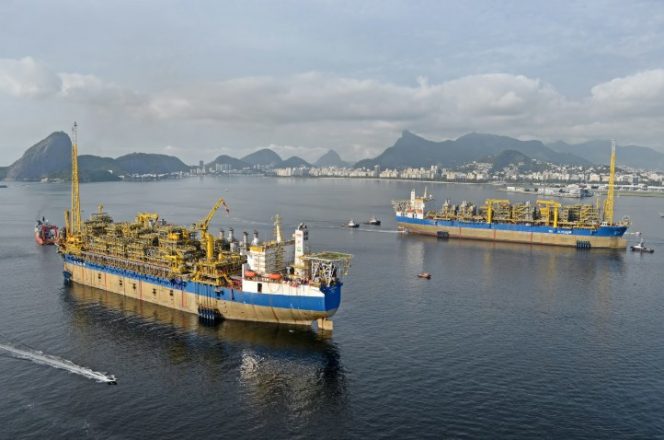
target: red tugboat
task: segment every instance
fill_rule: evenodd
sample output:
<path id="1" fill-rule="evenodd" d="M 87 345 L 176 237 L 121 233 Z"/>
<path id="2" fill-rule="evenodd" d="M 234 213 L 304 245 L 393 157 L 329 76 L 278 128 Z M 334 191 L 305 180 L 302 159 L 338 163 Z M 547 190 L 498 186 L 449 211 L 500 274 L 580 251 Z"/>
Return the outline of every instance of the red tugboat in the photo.
<path id="1" fill-rule="evenodd" d="M 57 226 L 49 223 L 45 217 L 42 217 L 42 219 L 37 221 L 35 228 L 35 240 L 37 244 L 42 245 L 52 245 L 56 244 L 57 239 L 59 235 L 59 231 Z"/>

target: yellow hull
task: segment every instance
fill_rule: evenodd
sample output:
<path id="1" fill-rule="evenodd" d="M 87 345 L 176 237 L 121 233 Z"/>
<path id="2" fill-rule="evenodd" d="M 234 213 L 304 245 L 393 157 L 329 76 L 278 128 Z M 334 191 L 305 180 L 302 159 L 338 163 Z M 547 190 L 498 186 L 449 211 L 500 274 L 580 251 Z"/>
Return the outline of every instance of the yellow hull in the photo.
<path id="1" fill-rule="evenodd" d="M 75 264 L 65 262 L 63 269 L 71 274 L 70 280 L 75 283 L 96 288 L 116 294 L 178 310 L 198 315 L 200 308 L 215 310 L 225 319 L 235 320 L 311 326 L 313 321 L 322 320 L 318 325 L 331 327 L 331 321 L 327 320 L 335 311 L 324 312 L 262 306 L 218 299 L 203 297 L 183 290 L 166 287 L 143 280 L 118 275 Z"/>
<path id="2" fill-rule="evenodd" d="M 465 228 L 453 226 L 451 227 L 442 225 L 434 226 L 409 223 L 398 223 L 400 227 L 410 232 L 420 234 L 437 236 L 439 231 L 447 232 L 450 238 L 471 239 L 475 240 L 494 241 L 540 245 L 548 245 L 572 247 L 577 247 L 577 241 L 584 241 L 590 243 L 591 248 L 618 249 L 625 249 L 627 246 L 627 240 L 621 237 L 591 236 L 582 236 L 584 237 L 560 234 L 548 234 L 533 232 L 511 231 L 491 229 L 485 229 Z"/>

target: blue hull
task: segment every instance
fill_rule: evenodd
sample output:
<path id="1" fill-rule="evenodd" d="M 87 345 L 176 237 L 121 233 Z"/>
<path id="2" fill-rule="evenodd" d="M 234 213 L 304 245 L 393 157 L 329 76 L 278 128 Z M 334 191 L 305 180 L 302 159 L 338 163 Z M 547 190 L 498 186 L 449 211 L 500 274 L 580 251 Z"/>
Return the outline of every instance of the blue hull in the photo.
<path id="1" fill-rule="evenodd" d="M 401 223 L 430 226 L 435 227 L 446 227 L 468 229 L 491 230 L 546 234 L 559 234 L 583 237 L 622 237 L 627 230 L 627 226 L 601 226 L 596 229 L 578 228 L 568 228 L 531 225 L 532 226 L 502 223 L 466 222 L 451 220 L 420 219 L 401 216 L 396 216 L 396 222 Z"/>
<path id="2" fill-rule="evenodd" d="M 199 282 L 170 279 L 143 274 L 137 272 L 89 262 L 70 255 L 63 255 L 65 262 L 97 271 L 145 282 L 170 289 L 179 290 L 206 299 L 226 301 L 242 305 L 273 308 L 306 313 L 319 313 L 323 317 L 328 317 L 334 314 L 340 304 L 342 283 L 338 283 L 332 286 L 322 287 L 320 296 L 285 295 L 248 292 L 236 289 L 223 287 L 217 287 Z M 72 277 L 65 272 L 65 281 Z"/>

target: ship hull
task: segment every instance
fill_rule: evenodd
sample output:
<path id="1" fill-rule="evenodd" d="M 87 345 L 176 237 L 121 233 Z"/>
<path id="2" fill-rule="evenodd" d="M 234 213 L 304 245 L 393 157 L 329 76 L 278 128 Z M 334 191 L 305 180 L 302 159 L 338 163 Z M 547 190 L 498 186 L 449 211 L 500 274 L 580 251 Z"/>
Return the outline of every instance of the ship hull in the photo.
<path id="1" fill-rule="evenodd" d="M 627 228 L 623 226 L 602 226 L 595 230 L 579 228 L 556 228 L 545 226 L 534 226 L 492 223 L 462 222 L 450 220 L 421 219 L 402 216 L 396 216 L 396 221 L 401 228 L 409 232 L 427 235 L 440 236 L 439 232 L 451 238 L 480 240 L 542 245 L 549 245 L 573 247 L 585 247 L 611 249 L 626 249 L 627 243 L 623 236 Z"/>
<path id="2" fill-rule="evenodd" d="M 221 288 L 198 282 L 170 280 L 88 262 L 66 255 L 64 265 L 64 272 L 66 281 L 97 288 L 102 290 L 194 314 L 200 314 L 201 310 L 214 311 L 223 319 L 301 325 L 311 325 L 313 321 L 330 318 L 339 307 L 341 294 L 341 283 L 320 290 L 320 295 L 287 295 L 247 292 L 240 289 Z"/>

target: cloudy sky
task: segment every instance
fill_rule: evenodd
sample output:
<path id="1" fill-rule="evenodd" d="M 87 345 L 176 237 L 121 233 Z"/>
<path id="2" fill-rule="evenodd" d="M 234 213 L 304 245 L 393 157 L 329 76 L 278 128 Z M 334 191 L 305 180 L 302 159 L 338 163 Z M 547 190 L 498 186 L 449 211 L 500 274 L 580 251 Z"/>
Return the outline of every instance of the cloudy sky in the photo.
<path id="1" fill-rule="evenodd" d="M 135 151 L 175 154 L 187 162 L 208 161 L 223 153 L 239 156 L 268 145 L 283 155 L 298 154 L 311 160 L 333 147 L 348 161 L 373 156 L 394 142 L 404 128 L 439 141 L 473 131 L 503 134 L 526 139 L 578 141 L 614 137 L 622 144 L 641 144 L 664 150 L 664 1 L 465 1 L 214 1 L 68 1 L 1 0 L 0 13 L 0 165 L 8 165 L 22 154 L 24 149 L 55 130 L 68 130 L 74 120 L 79 121 L 81 153 L 115 156 Z"/>

